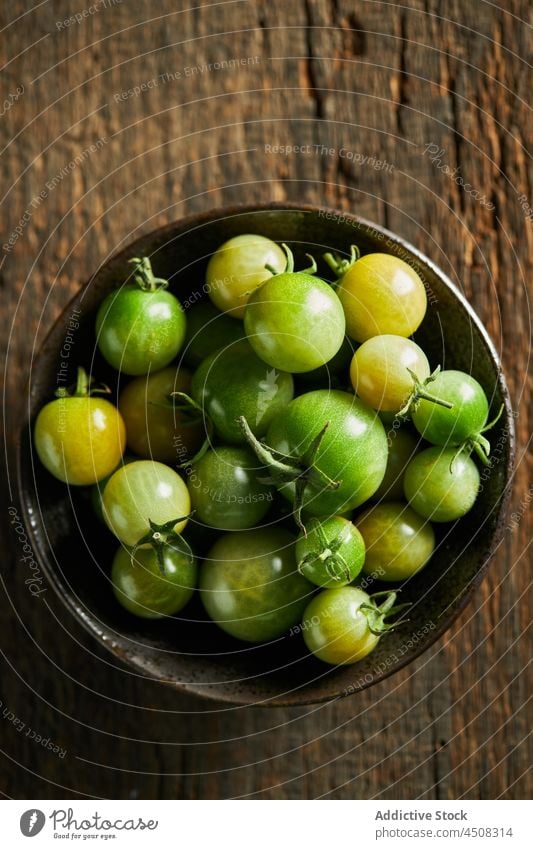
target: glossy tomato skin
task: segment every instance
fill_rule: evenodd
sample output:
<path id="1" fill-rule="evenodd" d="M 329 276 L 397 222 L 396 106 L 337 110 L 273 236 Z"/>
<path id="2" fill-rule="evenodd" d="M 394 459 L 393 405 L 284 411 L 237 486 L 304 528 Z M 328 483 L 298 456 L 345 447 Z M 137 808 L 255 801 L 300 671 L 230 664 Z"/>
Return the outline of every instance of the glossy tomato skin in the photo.
<path id="1" fill-rule="evenodd" d="M 191 459 L 200 448 L 205 437 L 204 425 L 200 420 L 195 424 L 183 413 L 171 407 L 169 397 L 173 392 L 182 392 L 189 394 L 191 390 L 191 373 L 185 368 L 170 367 L 149 375 L 133 378 L 122 391 L 119 399 L 119 409 L 125 422 L 128 448 L 140 457 L 170 463 L 179 464 Z"/>
<path id="2" fill-rule="evenodd" d="M 239 415 L 246 418 L 253 433 L 257 436 L 262 436 L 277 413 L 283 410 L 292 399 L 294 392 L 293 378 L 290 374 L 270 368 L 257 356 L 247 341 L 243 340 L 209 355 L 194 374 L 192 385 L 192 396 L 211 420 L 219 437 L 230 444 L 242 444 L 246 441 L 238 422 Z"/>
<path id="3" fill-rule="evenodd" d="M 166 290 L 145 291 L 134 285 L 126 285 L 106 297 L 98 310 L 96 322 L 96 331 L 98 347 L 107 362 L 122 373 L 135 376 L 162 369 L 172 361 L 182 346 L 185 337 L 186 319 L 182 308 L 176 297 Z"/>
<path id="4" fill-rule="evenodd" d="M 419 454 L 408 464 L 404 479 L 404 493 L 411 507 L 421 516 L 434 522 L 446 522 L 453 521 L 463 516 L 473 507 L 479 490 L 480 478 L 478 470 L 472 459 L 464 453 L 457 454 L 457 448 L 430 447 Z"/>
<path id="5" fill-rule="evenodd" d="M 306 535 L 302 532 L 298 537 L 296 545 L 296 556 L 300 572 L 312 583 L 322 588 L 341 587 L 354 581 L 362 569 L 365 558 L 365 546 L 361 534 L 351 521 L 339 516 L 322 519 L 313 518 L 306 525 Z"/>
<path id="6" fill-rule="evenodd" d="M 354 663 L 364 658 L 375 648 L 381 638 L 370 631 L 367 618 L 359 608 L 370 601 L 369 596 L 361 589 L 350 585 L 341 588 L 327 589 L 316 595 L 306 608 L 302 623 L 302 631 L 306 647 L 319 659 L 331 665 L 345 665 Z"/>
<path id="7" fill-rule="evenodd" d="M 374 336 L 361 345 L 354 354 L 350 368 L 350 374 L 352 385 L 358 396 L 375 410 L 394 413 L 399 412 L 408 399 L 414 388 L 413 379 L 408 369 L 414 373 L 421 383 L 430 376 L 429 363 L 422 349 L 411 340 L 395 335 Z"/>
<path id="8" fill-rule="evenodd" d="M 124 422 L 118 410 L 108 401 L 102 398 L 86 396 L 80 397 L 59 397 L 45 405 L 38 414 L 34 430 L 34 444 L 40 460 L 50 473 L 60 480 L 71 485 L 91 485 L 109 475 L 119 465 L 126 443 L 126 434 Z"/>
<path id="9" fill-rule="evenodd" d="M 420 439 L 405 427 L 397 428 L 386 426 L 389 446 L 386 471 L 382 482 L 372 497 L 372 501 L 395 501 L 402 500 L 404 496 L 403 487 L 403 480 L 406 467 L 420 449 Z"/>
<path id="10" fill-rule="evenodd" d="M 232 238 L 219 247 L 209 261 L 206 273 L 206 285 L 210 299 L 219 310 L 230 313 L 233 317 L 242 318 L 250 294 L 272 275 L 266 267 L 267 264 L 279 273 L 285 269 L 287 259 L 284 253 L 276 243 L 265 237 L 253 234 L 244 234 Z"/>
<path id="11" fill-rule="evenodd" d="M 188 485 L 195 522 L 200 522 L 221 530 L 240 530 L 252 528 L 266 515 L 273 501 L 273 487 L 260 481 L 268 476 L 266 470 L 258 465 L 258 461 L 250 450 L 242 447 L 218 446 L 207 451 L 188 472 Z"/>
<path id="12" fill-rule="evenodd" d="M 190 499 L 186 484 L 178 474 L 168 466 L 158 462 L 146 460 L 139 460 L 118 469 L 107 483 L 102 498 L 104 518 L 109 528 L 121 542 L 128 546 L 135 546 L 150 530 L 150 521 L 160 525 L 190 515 Z M 174 526 L 175 533 L 180 533 L 188 522 L 185 518 Z"/>
<path id="13" fill-rule="evenodd" d="M 337 296 L 330 286 L 320 279 L 304 272 L 286 272 L 272 277 L 251 295 L 244 315 L 244 325 L 248 340 L 260 358 L 274 368 L 293 373 L 307 372 L 322 366 L 335 356 L 343 344 L 345 332 L 345 321 L 342 306 Z"/>
<path id="14" fill-rule="evenodd" d="M 348 336 L 359 342 L 363 342 L 374 336 L 389 334 L 407 337 L 414 333 L 423 320 L 427 306 L 427 298 L 424 284 L 420 277 L 409 265 L 399 258 L 382 253 L 374 253 L 364 256 L 351 265 L 341 279 L 337 289 L 337 293 L 344 309 Z"/>
<path id="15" fill-rule="evenodd" d="M 440 398 L 454 405 L 449 409 L 422 399 L 417 404 L 412 412 L 412 420 L 420 434 L 432 444 L 442 446 L 446 445 L 457 446 L 469 438 L 478 435 L 487 422 L 489 407 L 487 398 L 480 384 L 468 374 L 454 370 L 444 370 L 439 373 L 431 384 L 431 392 Z"/>
<path id="16" fill-rule="evenodd" d="M 230 315 L 221 312 L 214 306 L 210 300 L 201 301 L 187 311 L 187 327 L 183 352 L 183 360 L 193 369 L 197 368 L 203 360 L 218 349 L 225 348 L 245 337 L 243 323 Z"/>
<path id="17" fill-rule="evenodd" d="M 329 425 L 322 439 L 316 458 L 316 466 L 332 480 L 341 482 L 337 490 L 329 490 L 309 484 L 304 491 L 304 511 L 310 516 L 329 516 L 346 512 L 355 508 L 371 497 L 383 479 L 388 456 L 386 435 L 382 423 L 373 411 L 359 399 L 341 390 L 316 390 L 297 397 L 272 422 L 264 440 L 269 446 L 285 455 L 300 456 L 308 450 L 314 439 L 328 421 Z M 289 501 L 294 501 L 294 484 L 287 484 L 280 487 L 280 491 Z"/>
<path id="18" fill-rule="evenodd" d="M 164 574 L 162 574 L 155 552 L 152 548 L 138 548 L 134 556 L 130 549 L 120 546 L 117 550 L 112 564 L 111 579 L 115 596 L 121 605 L 132 614 L 145 619 L 156 619 L 174 615 L 182 610 L 192 596 L 197 582 L 197 564 L 188 555 L 174 547 L 166 546 L 163 554 Z"/>
<path id="19" fill-rule="evenodd" d="M 274 640 L 298 623 L 313 590 L 313 586 L 298 573 L 295 557 L 293 535 L 282 529 L 269 529 L 265 528 L 224 535 L 215 543 L 201 569 L 199 585 L 203 604 L 208 614 L 224 631 L 241 640 L 252 643 Z"/>
<path id="20" fill-rule="evenodd" d="M 378 504 L 361 514 L 355 521 L 365 543 L 367 553 L 364 568 L 364 572 L 376 579 L 389 582 L 402 581 L 417 573 L 427 564 L 433 553 L 435 545 L 435 536 L 431 525 L 411 509 L 404 501 Z"/>
<path id="21" fill-rule="evenodd" d="M 301 392 L 309 391 L 310 388 L 337 388 L 346 389 L 349 385 L 349 369 L 355 348 L 354 343 L 346 336 L 344 341 L 336 355 L 324 365 L 318 368 L 308 372 L 304 372 L 297 375 L 297 383 L 301 388 Z"/>

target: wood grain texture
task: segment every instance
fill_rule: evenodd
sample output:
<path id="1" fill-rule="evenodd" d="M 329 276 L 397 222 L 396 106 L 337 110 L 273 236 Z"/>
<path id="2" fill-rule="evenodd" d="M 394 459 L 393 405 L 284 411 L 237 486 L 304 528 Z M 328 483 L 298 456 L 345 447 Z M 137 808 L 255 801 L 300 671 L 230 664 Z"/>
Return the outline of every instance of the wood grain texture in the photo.
<path id="1" fill-rule="evenodd" d="M 15 0 L 1 6 L 2 101 L 23 85 L 25 92 L 4 111 L 1 124 L 2 246 L 24 218 L 15 245 L 1 251 L 2 354 L 5 361 L 7 476 L 4 498 L 16 508 L 14 456 L 17 427 L 24 414 L 24 384 L 43 335 L 73 293 L 107 256 L 135 236 L 186 213 L 228 203 L 292 199 L 349 209 L 398 231 L 436 261 L 466 293 L 501 351 L 517 413 L 518 458 L 509 529 L 476 599 L 437 646 L 395 677 L 342 702 L 303 709 L 236 709 L 179 696 L 119 666 L 98 648 L 49 592 L 33 599 L 26 586 L 27 566 L 6 506 L 2 504 L 3 566 L 0 793 L 7 797 L 218 798 L 521 798 L 528 794 L 527 642 L 527 597 L 531 511 L 527 451 L 531 431 L 529 365 L 531 326 L 528 295 L 532 259 L 531 180 L 528 45 L 528 0 L 508 0 L 504 3 L 416 0 L 395 3 L 376 0 L 233 0 L 216 4 L 190 2 L 191 10 L 160 0 L 155 11 L 139 0 L 108 1 L 79 22 L 61 23 L 73 13 L 67 0 L 39 4 Z M 67 750 L 61 758 L 30 738 L 27 728 Z M 275 145 L 311 146 L 298 153 L 274 153 Z M 106 140 L 73 168 L 70 163 L 99 139 Z M 249 60 L 237 68 L 216 67 L 229 59 Z M 462 176 L 471 189 L 464 190 L 443 166 Z M 144 90 L 120 100 L 120 93 L 144 84 Z M 426 149 L 429 144 L 443 152 L 432 161 Z M 27 726 L 18 731 L 9 711 Z"/>

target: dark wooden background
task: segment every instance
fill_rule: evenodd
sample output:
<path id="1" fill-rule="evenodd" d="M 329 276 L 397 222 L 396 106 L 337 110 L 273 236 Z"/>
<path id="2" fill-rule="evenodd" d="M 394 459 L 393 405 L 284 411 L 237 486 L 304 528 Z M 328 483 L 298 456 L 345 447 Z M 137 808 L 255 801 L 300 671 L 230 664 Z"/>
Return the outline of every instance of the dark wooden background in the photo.
<path id="1" fill-rule="evenodd" d="M 522 798 L 528 791 L 526 643 L 529 523 L 531 494 L 525 458 L 530 431 L 527 417 L 530 320 L 527 284 L 531 270 L 531 190 L 528 49 L 530 2 L 407 0 L 401 3 L 372 0 L 239 0 L 194 3 L 123 1 L 90 7 L 81 22 L 61 23 L 84 3 L 14 0 L 1 4 L 2 101 L 25 87 L 19 98 L 1 107 L 1 244 L 5 243 L 27 211 L 26 223 L 12 250 L 0 251 L 2 348 L 6 361 L 7 500 L 14 481 L 14 441 L 25 403 L 25 383 L 36 345 L 76 289 L 106 256 L 136 235 L 189 212 L 227 203 L 293 199 L 353 210 L 396 231 L 425 251 L 464 289 L 501 352 L 518 417 L 518 466 L 511 510 L 516 514 L 474 603 L 430 652 L 392 679 L 339 703 L 301 709 L 236 709 L 179 696 L 120 667 L 90 639 L 50 593 L 33 599 L 25 585 L 21 552 L 4 505 L 1 573 L 4 583 L 1 623 L 0 792 L 9 797 L 221 798 L 234 797 L 289 798 Z M 330 153 L 272 153 L 264 145 L 319 145 L 361 153 L 358 162 Z M 67 751 L 62 759 L 17 730 L 11 714 Z M 237 69 L 186 70 L 227 60 L 250 58 Z M 78 167 L 68 169 L 75 156 L 102 137 L 107 140 Z M 146 91 L 121 101 L 113 96 L 144 82 Z M 472 188 L 465 192 L 443 168 L 459 172 Z M 379 170 L 361 162 L 361 156 L 375 157 L 387 165 Z M 57 184 L 40 203 L 34 200 L 57 174 Z M 435 144 L 443 152 L 432 162 L 424 147 Z"/>

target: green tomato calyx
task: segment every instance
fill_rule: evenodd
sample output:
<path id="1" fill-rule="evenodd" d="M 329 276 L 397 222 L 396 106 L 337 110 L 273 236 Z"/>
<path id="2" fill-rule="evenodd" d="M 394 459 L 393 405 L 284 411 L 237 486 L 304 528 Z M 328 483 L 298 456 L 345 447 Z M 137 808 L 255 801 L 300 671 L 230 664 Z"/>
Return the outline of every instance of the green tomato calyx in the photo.
<path id="1" fill-rule="evenodd" d="M 133 258 L 128 261 L 133 267 L 133 282 L 140 287 L 143 291 L 150 292 L 166 289 L 168 286 L 168 281 L 162 278 L 157 278 L 153 273 L 151 263 L 149 258 L 146 256 L 141 258 L 137 257 Z"/>
<path id="2" fill-rule="evenodd" d="M 187 419 L 185 422 L 181 422 L 181 426 L 188 426 L 197 425 L 201 422 L 204 424 L 206 435 L 202 444 L 194 456 L 190 459 L 178 464 L 178 468 L 188 468 L 204 456 L 210 445 L 214 432 L 214 426 L 210 417 L 201 406 L 194 399 L 184 392 L 176 391 L 171 393 L 168 399 L 168 407 L 179 413 Z M 167 406 L 165 403 L 160 406 Z"/>
<path id="3" fill-rule="evenodd" d="M 321 523 L 318 521 L 313 523 L 313 531 L 316 535 L 319 546 L 316 550 L 309 552 L 298 564 L 298 570 L 304 575 L 304 567 L 311 564 L 317 560 L 323 563 L 327 574 L 331 579 L 337 581 L 350 579 L 350 571 L 349 566 L 339 550 L 346 542 L 345 535 L 342 530 L 338 535 L 332 539 L 328 539 Z"/>
<path id="4" fill-rule="evenodd" d="M 294 273 L 294 256 L 287 244 L 282 243 L 282 247 L 287 257 L 287 262 L 283 272 L 279 272 L 269 264 L 265 264 L 265 268 L 274 276 L 276 276 L 280 273 Z M 309 254 L 305 254 L 311 260 L 311 266 L 298 272 L 299 273 L 312 275 L 316 273 L 317 269 L 317 265 L 313 256 Z"/>
<path id="5" fill-rule="evenodd" d="M 392 623 L 387 623 L 385 620 L 392 615 L 396 615 L 399 611 L 410 607 L 410 603 L 406 603 L 395 605 L 398 591 L 392 592 L 387 590 L 374 593 L 369 597 L 369 601 L 362 604 L 359 609 L 364 614 L 367 619 L 368 627 L 372 634 L 379 636 L 394 629 L 399 625 L 404 623 L 409 620 L 404 618 L 398 619 Z M 385 597 L 384 601 L 379 605 L 375 599 Z"/>
<path id="6" fill-rule="evenodd" d="M 82 367 L 78 367 L 77 372 L 77 378 L 75 386 L 71 390 L 61 387 L 56 390 L 55 395 L 58 398 L 81 397 L 88 397 L 94 394 L 111 394 L 111 390 L 106 384 L 95 384 L 94 378 L 90 377 Z"/>
<path id="7" fill-rule="evenodd" d="M 360 259 L 360 251 L 358 247 L 352 244 L 350 247 L 350 258 L 348 259 L 344 258 L 337 254 L 330 252 L 323 254 L 323 259 L 333 271 L 338 278 L 342 278 L 347 271 Z"/>
<path id="8" fill-rule="evenodd" d="M 490 457 L 491 446 L 489 440 L 482 435 L 494 426 L 499 420 L 503 413 L 504 405 L 502 404 L 496 416 L 481 429 L 480 432 L 469 437 L 460 445 L 450 464 L 450 472 L 452 472 L 454 461 L 463 451 L 469 455 L 474 451 L 484 466 L 489 466 L 491 462 Z"/>
<path id="9" fill-rule="evenodd" d="M 170 547 L 184 553 L 190 563 L 194 560 L 192 549 L 182 536 L 174 530 L 175 525 L 184 521 L 191 517 L 190 516 L 180 517 L 159 525 L 149 520 L 150 531 L 137 542 L 132 550 L 132 560 L 138 548 L 144 545 L 151 545 L 155 552 L 161 574 L 165 575 L 164 562 L 165 550 Z"/>
<path id="10" fill-rule="evenodd" d="M 307 533 L 301 517 L 304 493 L 308 485 L 312 485 L 317 488 L 335 490 L 339 488 L 341 481 L 334 481 L 316 465 L 316 459 L 321 442 L 329 426 L 328 421 L 312 441 L 308 449 L 297 457 L 286 455 L 271 448 L 258 440 L 252 432 L 245 417 L 241 415 L 238 420 L 245 438 L 259 460 L 268 468 L 277 487 L 290 483 L 295 483 L 295 495 L 293 503 L 293 507 L 295 522 L 306 537 Z"/>
<path id="11" fill-rule="evenodd" d="M 411 369 L 406 368 L 413 380 L 413 389 L 406 402 L 403 407 L 399 410 L 397 415 L 401 418 L 406 417 L 418 405 L 419 401 L 423 399 L 449 409 L 453 409 L 453 404 L 432 394 L 427 390 L 427 386 L 436 379 L 442 369 L 439 365 L 424 381 L 420 381 L 417 375 Z"/>

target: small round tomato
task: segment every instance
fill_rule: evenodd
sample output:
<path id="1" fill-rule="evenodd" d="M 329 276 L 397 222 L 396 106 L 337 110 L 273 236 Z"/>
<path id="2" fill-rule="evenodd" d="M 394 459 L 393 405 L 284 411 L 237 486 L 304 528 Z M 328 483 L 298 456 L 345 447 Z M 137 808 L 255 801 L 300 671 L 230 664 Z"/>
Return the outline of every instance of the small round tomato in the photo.
<path id="1" fill-rule="evenodd" d="M 379 608 L 375 600 L 360 588 L 352 586 L 346 586 L 341 588 L 327 589 L 315 596 L 306 608 L 302 623 L 302 632 L 307 648 L 322 661 L 334 665 L 352 664 L 362 659 L 374 650 L 381 636 L 390 627 L 385 624 L 385 618 L 399 609 L 394 607 L 395 593 L 386 594 L 386 599 Z"/>
<path id="2" fill-rule="evenodd" d="M 403 499 L 403 480 L 406 466 L 419 450 L 419 440 L 407 428 L 392 428 L 388 433 L 388 441 L 389 447 L 387 465 L 384 477 L 380 485 L 372 497 L 373 501 L 397 501 Z"/>
<path id="3" fill-rule="evenodd" d="M 328 387 L 344 389 L 347 388 L 349 382 L 348 377 L 349 368 L 354 352 L 354 345 L 348 337 L 345 337 L 342 346 L 334 357 L 321 367 L 308 372 L 303 372 L 297 375 L 298 384 L 302 386 L 302 391 L 307 391 L 311 388 L 315 389 Z"/>
<path id="4" fill-rule="evenodd" d="M 155 544 L 173 540 L 185 527 L 190 510 L 190 499 L 186 484 L 173 469 L 161 463 L 147 460 L 138 460 L 122 467 L 112 475 L 105 488 L 102 499 L 104 516 L 107 525 L 119 540 L 129 546 L 151 543 Z"/>
<path id="5" fill-rule="evenodd" d="M 421 384 L 430 376 L 429 363 L 422 349 L 415 343 L 408 339 L 393 335 L 374 336 L 361 345 L 354 354 L 350 369 L 351 382 L 358 396 L 373 409 L 381 411 L 399 412 L 407 403 L 415 388 L 413 373 Z"/>
<path id="6" fill-rule="evenodd" d="M 183 368 L 169 367 L 153 374 L 134 378 L 121 392 L 118 405 L 126 426 L 128 447 L 138 456 L 165 462 L 183 463 L 194 456 L 201 446 L 205 438 L 205 433 L 199 412 L 193 418 L 193 410 L 189 413 L 174 408 L 170 398 L 173 392 L 190 393 L 191 383 L 191 373 Z"/>
<path id="7" fill-rule="evenodd" d="M 220 246 L 210 259 L 206 270 L 206 283 L 209 296 L 216 307 L 224 312 L 229 312 L 232 316 L 242 318 L 250 294 L 272 275 L 272 270 L 280 272 L 285 268 L 286 258 L 280 247 L 274 242 L 262 236 L 251 234 L 243 234 L 230 239 Z"/>
<path id="8" fill-rule="evenodd" d="M 107 476 L 91 486 L 89 491 L 90 493 L 91 505 L 97 517 L 105 524 L 105 520 L 103 512 L 103 503 L 102 501 L 103 493 L 108 482 L 114 473 L 116 471 L 123 465 L 136 461 L 137 458 L 131 455 L 123 455 L 119 465 Z"/>
<path id="9" fill-rule="evenodd" d="M 40 460 L 49 472 L 60 480 L 71 485 L 90 485 L 105 478 L 118 466 L 124 450 L 126 441 L 125 425 L 119 412 L 108 400 L 90 395 L 90 383 L 84 370 L 78 368 L 78 379 L 74 394 L 70 395 L 63 389 L 58 390 L 56 399 L 46 404 L 39 412 L 34 426 L 34 444 Z"/>
<path id="10" fill-rule="evenodd" d="M 365 558 L 365 546 L 362 536 L 352 523 L 343 517 L 337 516 L 324 519 L 312 518 L 306 527 L 307 535 L 300 533 L 296 545 L 296 556 L 300 572 L 310 581 L 320 587 L 340 587 L 352 582 L 361 571 Z"/>
<path id="11" fill-rule="evenodd" d="M 388 502 L 371 507 L 355 520 L 357 526 L 364 540 L 367 553 L 364 568 L 365 573 L 383 581 L 401 581 L 410 577 L 422 569 L 430 559 L 435 547 L 435 536 L 432 527 L 419 516 L 404 502 Z"/>
<path id="12" fill-rule="evenodd" d="M 128 375 L 141 375 L 164 368 L 173 360 L 183 344 L 186 328 L 186 318 L 180 303 L 176 297 L 165 290 L 167 281 L 154 277 L 148 257 L 132 259 L 134 284 L 128 284 L 113 292 L 104 299 L 97 313 L 96 326 L 97 344 L 104 358 L 116 369 Z"/>
<path id="13" fill-rule="evenodd" d="M 466 514 L 474 504 L 479 490 L 480 478 L 478 470 L 472 459 L 463 452 L 458 453 L 456 448 L 431 447 L 418 454 L 407 466 L 404 479 L 404 488 L 405 496 L 413 509 L 421 516 L 436 522 L 447 522 L 456 520 Z"/>
<path id="14" fill-rule="evenodd" d="M 411 266 L 397 257 L 382 253 L 372 253 L 359 258 L 357 250 L 352 248 L 352 260 L 342 260 L 326 253 L 325 258 L 340 278 L 336 291 L 344 309 L 348 336 L 359 342 L 364 342 L 372 337 L 389 334 L 406 337 L 414 333 L 423 320 L 427 307 L 427 297 L 423 281 Z"/>
<path id="15" fill-rule="evenodd" d="M 203 604 L 209 616 L 226 632 L 239 639 L 252 643 L 274 640 L 299 622 L 314 587 L 298 571 L 295 559 L 294 538 L 289 532 L 279 529 L 262 529 L 226 534 L 215 543 L 201 569 L 199 586 Z"/>
<path id="16" fill-rule="evenodd" d="M 259 357 L 274 368 L 293 373 L 307 372 L 322 366 L 334 357 L 341 347 L 345 334 L 345 321 L 341 303 L 332 288 L 322 280 L 313 275 L 316 265 L 308 271 L 294 272 L 292 253 L 286 247 L 288 259 L 287 269 L 268 280 L 250 296 L 244 318 L 245 330 L 250 343 Z"/>
<path id="17" fill-rule="evenodd" d="M 135 552 L 122 546 L 118 548 L 113 561 L 111 575 L 114 594 L 121 605 L 131 613 L 142 618 L 155 619 L 174 615 L 183 609 L 193 594 L 197 580 L 197 564 L 188 553 L 171 545 L 166 545 L 163 550 L 163 573 L 154 548 L 138 548 Z"/>
<path id="18" fill-rule="evenodd" d="M 451 403 L 451 410 L 422 399 L 415 406 L 412 412 L 412 420 L 420 434 L 432 444 L 440 446 L 458 446 L 465 442 L 469 442 L 481 452 L 485 461 L 490 451 L 490 444 L 481 434 L 487 429 L 489 406 L 487 398 L 480 384 L 472 377 L 464 372 L 453 370 L 446 370 L 439 373 L 432 384 L 432 390 L 438 397 Z"/>
<path id="19" fill-rule="evenodd" d="M 253 453 L 248 448 L 221 446 L 208 450 L 188 471 L 188 486 L 195 521 L 203 522 L 209 526 L 223 530 L 240 530 L 252 528 L 264 517 L 273 501 L 273 487 L 260 481 L 266 476 L 265 468 L 260 467 Z"/>
<path id="20" fill-rule="evenodd" d="M 187 328 L 182 356 L 185 362 L 192 368 L 198 367 L 203 360 L 218 349 L 227 347 L 244 338 L 244 328 L 242 322 L 218 310 L 208 299 L 200 302 L 187 311 Z"/>
<path id="21" fill-rule="evenodd" d="M 372 496 L 383 479 L 387 461 L 387 441 L 383 425 L 375 413 L 360 400 L 349 394 L 338 390 L 316 390 L 296 397 L 272 422 L 265 437 L 265 444 L 259 443 L 248 430 L 247 437 L 259 460 L 267 466 L 280 492 L 295 505 L 297 521 L 301 506 L 307 514 L 320 517 L 341 514 L 354 509 Z"/>
<path id="22" fill-rule="evenodd" d="M 264 434 L 276 414 L 283 410 L 292 399 L 294 390 L 293 380 L 290 374 L 269 368 L 255 353 L 247 341 L 243 340 L 210 355 L 201 365 L 194 375 L 191 390 L 193 398 L 204 410 L 220 438 L 229 443 L 242 444 L 245 440 L 238 420 L 238 416 L 245 416 L 254 434 L 259 436 Z"/>

